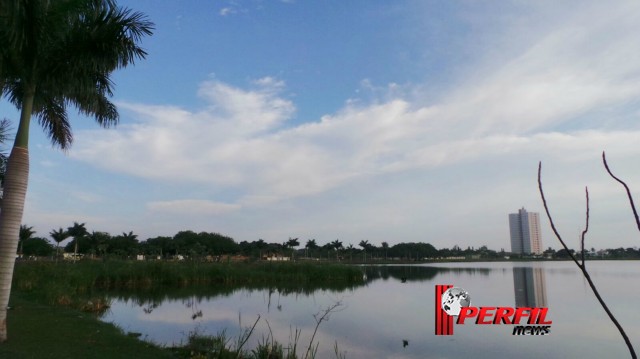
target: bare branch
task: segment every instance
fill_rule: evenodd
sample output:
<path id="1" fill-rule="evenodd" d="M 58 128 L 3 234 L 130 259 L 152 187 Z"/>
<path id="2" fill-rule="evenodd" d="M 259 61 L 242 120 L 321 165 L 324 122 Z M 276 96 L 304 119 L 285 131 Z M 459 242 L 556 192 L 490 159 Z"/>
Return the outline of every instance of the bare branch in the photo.
<path id="1" fill-rule="evenodd" d="M 328 320 L 331 313 L 337 311 L 342 305 L 341 301 L 339 301 L 313 316 L 316 322 L 316 325 L 304 358 L 307 359 L 311 353 L 311 357 L 314 357 L 314 350 L 312 350 L 314 338 L 315 338 L 317 331 L 321 323 Z M 317 344 L 316 349 L 317 351 Z"/>
<path id="2" fill-rule="evenodd" d="M 640 232 L 640 219 L 633 200 L 630 189 L 629 188 L 626 183 L 614 175 L 611 171 L 606 160 L 605 152 L 603 150 L 602 156 L 603 162 L 606 169 L 610 176 L 623 185 L 627 193 L 630 204 L 633 212 L 638 229 Z"/>
<path id="3" fill-rule="evenodd" d="M 582 232 L 581 237 L 581 251 L 582 267 L 584 270 L 585 266 L 585 255 L 584 244 L 585 236 L 588 230 L 589 224 L 589 196 L 588 189 L 589 188 L 585 187 L 586 205 L 586 221 L 585 228 Z"/>
<path id="4" fill-rule="evenodd" d="M 539 189 L 545 210 L 545 211 L 550 222 L 551 227 L 555 235 L 558 239 L 571 258 L 578 266 L 578 267 L 582 268 L 580 264 L 576 258 L 571 252 L 560 235 L 556 228 L 552 218 L 549 210 L 547 204 L 542 187 L 541 178 L 541 162 L 539 162 L 538 175 L 538 183 Z"/>
<path id="5" fill-rule="evenodd" d="M 637 359 L 637 356 L 633 347 L 626 333 L 606 304 L 600 295 L 587 270 L 584 264 L 584 238 L 588 229 L 589 213 L 589 205 L 588 190 L 586 190 L 587 206 L 587 216 L 585 229 L 582 233 L 581 243 L 582 257 L 582 266 L 577 260 L 573 254 L 569 250 L 565 243 L 562 239 L 554 224 L 553 220 L 550 214 L 542 187 L 541 178 L 541 162 L 539 162 L 538 173 L 538 185 L 544 207 L 552 229 L 554 233 L 562 245 L 582 272 L 589 285 L 600 304 L 616 327 L 619 331 L 625 342 L 631 355 L 632 359 Z"/>

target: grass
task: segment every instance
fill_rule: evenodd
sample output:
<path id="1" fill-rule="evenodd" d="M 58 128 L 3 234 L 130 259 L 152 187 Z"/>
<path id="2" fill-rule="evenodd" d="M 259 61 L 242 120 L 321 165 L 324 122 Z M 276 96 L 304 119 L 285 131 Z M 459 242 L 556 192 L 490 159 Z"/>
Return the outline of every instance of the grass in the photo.
<path id="1" fill-rule="evenodd" d="M 249 350 L 243 348 L 251 336 L 260 318 L 259 316 L 251 327 L 245 329 L 234 341 L 226 336 L 224 331 L 213 336 L 204 335 L 196 332 L 190 333 L 186 345 L 180 348 L 174 348 L 174 353 L 186 357 L 202 359 L 222 359 L 231 358 L 254 359 L 312 359 L 316 357 L 319 343 L 314 340 L 319 327 L 323 322 L 328 320 L 330 314 L 339 310 L 342 305 L 339 301 L 314 315 L 316 326 L 307 347 L 301 347 L 302 351 L 298 350 L 301 331 L 297 329 L 291 333 L 288 345 L 285 346 L 274 339 L 272 332 L 259 343 L 257 347 Z M 335 358 L 345 358 L 344 354 L 339 351 L 337 342 L 334 346 Z"/>
<path id="2" fill-rule="evenodd" d="M 43 304 L 18 291 L 12 294 L 8 316 L 8 331 L 9 338 L 7 342 L 0 344 L 0 358 L 22 358 L 26 359 L 65 358 L 93 358 L 97 359 L 126 358 L 174 358 L 172 353 L 151 344 L 139 340 L 134 337 L 128 336 L 115 326 L 100 321 L 92 314 L 61 306 L 54 306 Z"/>
<path id="3" fill-rule="evenodd" d="M 20 262 L 16 264 L 12 289 L 33 294 L 49 304 L 64 305 L 81 308 L 89 302 L 96 306 L 98 311 L 106 293 L 116 293 L 125 295 L 129 293 L 142 294 L 164 293 L 187 288 L 205 293 L 211 292 L 215 293 L 235 287 L 243 286 L 255 288 L 266 288 L 275 287 L 292 290 L 343 289 L 362 284 L 362 270 L 354 267 L 334 264 L 298 263 L 213 263 L 189 262 L 83 261 L 75 263 L 65 262 Z"/>
<path id="4" fill-rule="evenodd" d="M 113 294 L 126 295 L 145 293 L 149 296 L 174 291 L 201 292 L 215 294 L 232 290 L 238 286 L 262 288 L 281 287 L 294 291 L 318 288 L 343 288 L 362 284 L 362 271 L 357 268 L 340 265 L 303 263 L 258 263 L 226 264 L 170 262 L 81 261 L 77 263 L 21 262 L 16 264 L 8 321 L 8 341 L 0 345 L 0 358 L 216 358 L 312 358 L 314 353 L 309 342 L 309 349 L 303 357 L 296 354 L 297 340 L 285 347 L 271 336 L 251 351 L 242 348 L 252 331 L 246 332 L 243 341 L 239 338 L 234 344 L 221 333 L 215 336 L 192 334 L 183 348 L 163 348 L 137 339 L 136 333 L 125 333 L 113 325 L 99 321 L 95 313 L 108 308 L 109 302 L 105 298 Z M 323 320 L 317 319 L 318 327 Z"/>

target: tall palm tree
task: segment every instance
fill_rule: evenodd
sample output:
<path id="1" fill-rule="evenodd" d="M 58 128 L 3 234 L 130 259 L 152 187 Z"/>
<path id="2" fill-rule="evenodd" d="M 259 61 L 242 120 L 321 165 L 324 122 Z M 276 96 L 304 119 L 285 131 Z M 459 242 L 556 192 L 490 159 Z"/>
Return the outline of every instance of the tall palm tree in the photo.
<path id="1" fill-rule="evenodd" d="M 57 229 L 59 230 L 53 230 L 49 233 L 51 237 L 56 243 L 56 262 L 59 256 L 59 244 L 65 240 L 70 237 L 70 235 L 67 231 L 62 228 Z"/>
<path id="2" fill-rule="evenodd" d="M 79 224 L 78 222 L 74 222 L 73 226 L 67 228 L 67 232 L 70 236 L 74 238 L 74 260 L 78 259 L 77 258 L 78 247 L 80 239 L 85 237 L 89 234 L 86 228 L 84 223 Z"/>
<path id="3" fill-rule="evenodd" d="M 152 33 L 153 25 L 144 15 L 116 5 L 115 0 L 0 0 L 0 93 L 0 97 L 5 97 L 20 109 L 20 117 L 13 147 L 7 163 L 4 186 L 4 196 L 0 218 L 0 342 L 7 340 L 6 323 L 6 309 L 9 299 L 19 231 L 23 213 L 28 180 L 29 164 L 28 144 L 29 140 L 29 125 L 33 114 L 53 143 L 63 149 L 68 149 L 72 141 L 72 133 L 67 114 L 67 105 L 73 105 L 83 114 L 93 117 L 101 125 L 105 127 L 117 124 L 118 114 L 114 104 L 110 102 L 113 84 L 110 78 L 112 72 L 146 56 L 146 52 L 137 44 L 143 37 Z"/>
<path id="4" fill-rule="evenodd" d="M 365 263 L 366 261 L 366 253 L 367 249 L 371 246 L 368 241 L 369 240 L 362 240 L 359 244 L 359 246 L 363 248 L 363 256 Z"/>
<path id="5" fill-rule="evenodd" d="M 300 244 L 298 238 L 293 238 L 289 237 L 289 238 L 285 245 L 290 248 L 292 249 L 292 260 L 294 260 L 295 251 L 295 247 L 298 247 Z"/>
<path id="6" fill-rule="evenodd" d="M 305 245 L 306 252 L 307 250 L 306 256 L 308 259 L 309 255 L 308 251 L 311 251 L 318 248 L 318 246 L 315 239 L 308 239 Z M 312 253 L 311 255 L 313 255 Z"/>
<path id="7" fill-rule="evenodd" d="M 343 247 L 343 243 L 337 239 L 335 241 L 331 242 L 332 247 L 335 249 L 336 253 L 336 260 L 339 260 L 339 256 L 338 256 L 340 249 L 344 248 Z"/>

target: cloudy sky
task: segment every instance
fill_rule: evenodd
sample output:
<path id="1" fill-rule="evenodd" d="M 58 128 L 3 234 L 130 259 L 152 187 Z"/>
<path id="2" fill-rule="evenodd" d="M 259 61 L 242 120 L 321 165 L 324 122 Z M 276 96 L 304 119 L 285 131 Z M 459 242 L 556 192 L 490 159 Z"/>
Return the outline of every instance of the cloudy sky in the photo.
<path id="1" fill-rule="evenodd" d="M 133 231 L 142 239 L 188 229 L 223 233 L 237 240 L 281 242 L 290 237 L 314 238 L 321 244 L 340 238 L 344 243 L 425 241 L 439 248 L 457 245 L 509 250 L 508 214 L 522 207 L 544 215 L 536 181 L 538 161 L 542 161 L 546 194 L 559 229 L 574 248 L 585 219 L 584 187 L 588 186 L 591 199 L 591 221 L 587 247 L 605 248 L 638 246 L 640 239 L 623 189 L 605 173 L 600 156 L 605 150 L 612 170 L 638 192 L 640 179 L 640 1 L 351 1 L 251 0 L 217 1 L 131 0 L 120 4 L 147 14 L 156 25 L 155 34 L 142 42 L 149 54 L 148 59 L 114 75 L 121 124 L 108 131 L 74 112 L 75 142 L 67 154 L 52 147 L 37 126 L 32 127 L 30 184 L 24 221 L 44 237 L 54 228 L 70 226 L 73 221 L 86 222 L 88 229 L 117 233 Z M 544 217 L 542 222 L 544 247 L 560 248 Z M 18 116 L 3 100 L 2 114 L 14 119 Z"/>

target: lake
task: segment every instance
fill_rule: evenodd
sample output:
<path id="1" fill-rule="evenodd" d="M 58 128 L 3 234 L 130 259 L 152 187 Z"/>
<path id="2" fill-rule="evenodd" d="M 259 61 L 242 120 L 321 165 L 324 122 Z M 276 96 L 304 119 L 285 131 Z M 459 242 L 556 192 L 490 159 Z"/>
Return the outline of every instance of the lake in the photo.
<path id="1" fill-rule="evenodd" d="M 111 310 L 103 316 L 102 320 L 115 323 L 125 331 L 141 333 L 141 338 L 155 343 L 169 345 L 184 343 L 191 332 L 212 335 L 225 331 L 228 337 L 234 338 L 260 318 L 246 348 L 250 348 L 270 335 L 286 347 L 299 330 L 298 353 L 303 356 L 316 326 L 316 320 L 331 306 L 339 304 L 318 327 L 314 340 L 318 345 L 318 358 L 335 358 L 334 345 L 348 358 L 500 358 L 507 357 L 530 358 L 560 358 L 575 357 L 598 358 L 629 358 L 629 352 L 620 334 L 597 301 L 582 274 L 573 262 L 501 262 L 497 263 L 441 263 L 435 264 L 362 267 L 367 279 L 365 285 L 353 288 L 307 289 L 299 291 L 281 288 L 226 288 L 219 290 L 160 294 L 144 297 L 125 295 L 113 297 Z M 552 321 L 549 336 L 512 335 L 513 325 L 476 325 L 471 318 L 463 325 L 454 325 L 454 335 L 435 336 L 435 288 L 436 284 L 451 284 L 465 289 L 471 295 L 471 307 L 549 307 L 546 319 Z M 625 330 L 636 350 L 640 353 L 640 261 L 590 261 L 587 267 L 604 300 Z"/>

